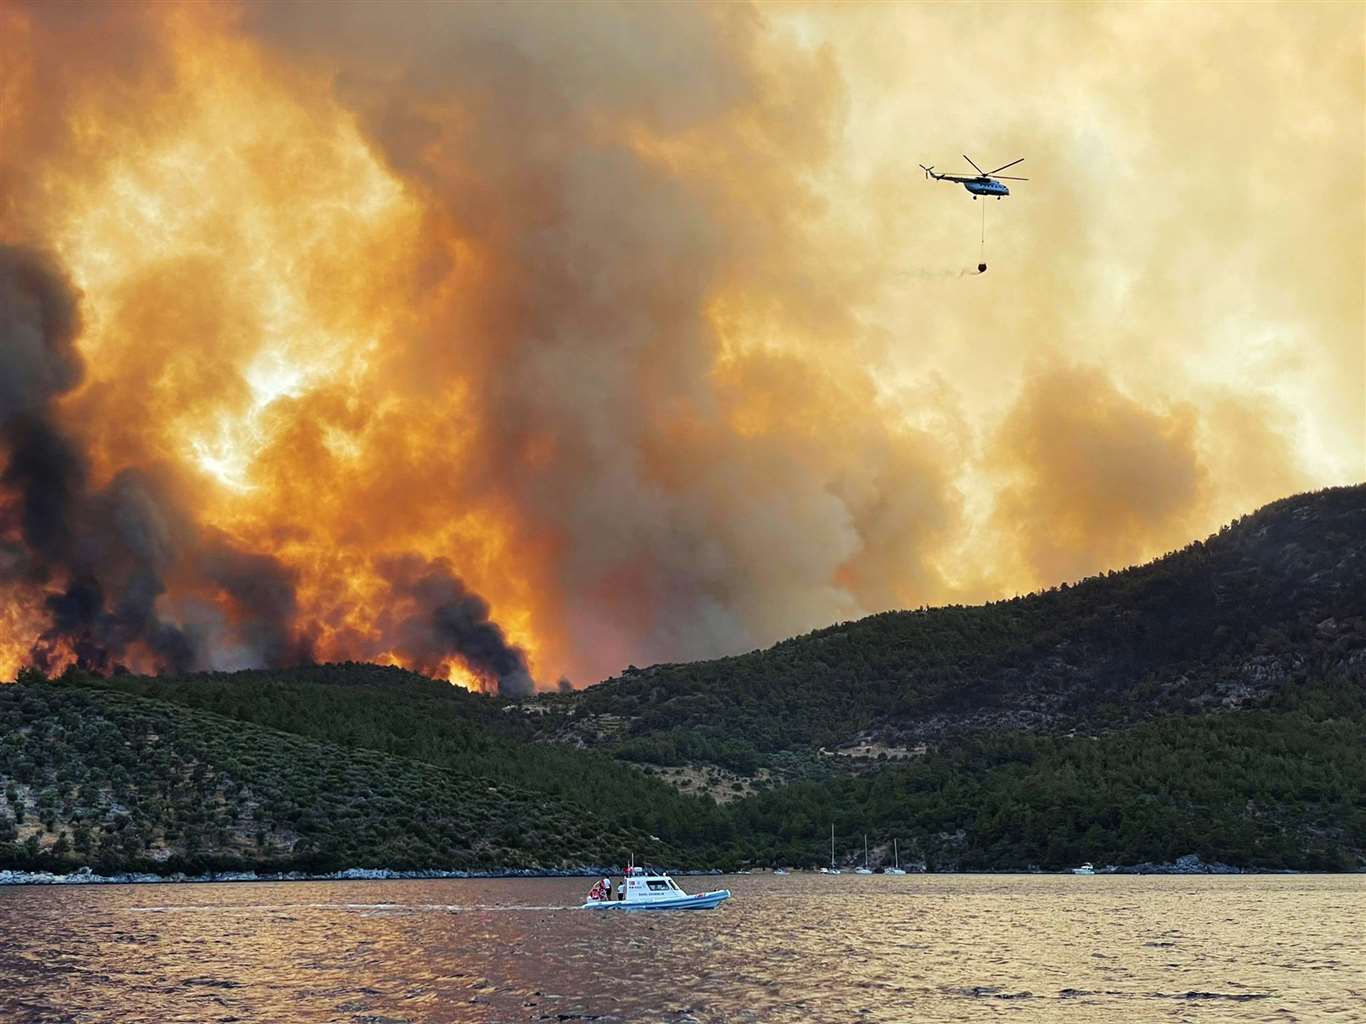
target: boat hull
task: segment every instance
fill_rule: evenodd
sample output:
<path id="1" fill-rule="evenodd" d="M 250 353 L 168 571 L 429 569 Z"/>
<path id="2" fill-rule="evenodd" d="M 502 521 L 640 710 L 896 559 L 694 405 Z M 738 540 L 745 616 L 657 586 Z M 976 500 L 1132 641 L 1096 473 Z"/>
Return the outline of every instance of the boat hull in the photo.
<path id="1" fill-rule="evenodd" d="M 617 900 L 587 901 L 582 905 L 582 909 L 591 910 L 691 910 L 712 909 L 731 897 L 729 889 L 723 889 L 704 893 L 652 900 Z"/>

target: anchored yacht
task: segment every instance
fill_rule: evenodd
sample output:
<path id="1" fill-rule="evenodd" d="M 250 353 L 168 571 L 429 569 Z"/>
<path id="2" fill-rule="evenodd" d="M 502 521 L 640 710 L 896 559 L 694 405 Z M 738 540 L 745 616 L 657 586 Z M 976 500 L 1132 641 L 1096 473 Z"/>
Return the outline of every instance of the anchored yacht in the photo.
<path id="1" fill-rule="evenodd" d="M 894 867 L 885 869 L 883 873 L 891 875 L 905 875 L 907 872 L 899 867 L 899 849 L 898 840 L 894 838 Z"/>

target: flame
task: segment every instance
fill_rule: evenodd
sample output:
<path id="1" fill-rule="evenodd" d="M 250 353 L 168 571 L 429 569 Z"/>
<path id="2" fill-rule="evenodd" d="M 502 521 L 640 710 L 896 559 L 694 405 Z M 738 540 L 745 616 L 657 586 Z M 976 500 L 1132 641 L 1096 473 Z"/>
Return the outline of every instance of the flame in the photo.
<path id="1" fill-rule="evenodd" d="M 145 489 L 148 556 L 141 621 L 181 628 L 222 669 L 263 662 L 248 582 L 263 582 L 294 643 L 277 657 L 400 663 L 478 690 L 495 685 L 468 657 L 420 632 L 496 625 L 544 685 L 563 673 L 584 682 L 634 664 L 732 654 L 834 621 L 888 608 L 996 597 L 1153 556 L 1265 500 L 1355 473 L 1361 464 L 1359 375 L 1322 368 L 1360 367 L 1360 222 L 1305 196 L 1359 193 L 1359 86 L 1332 77 L 1361 61 L 1336 21 L 1285 37 L 1273 12 L 1228 31 L 1196 13 L 1186 26 L 1201 44 L 1150 62 L 1152 19 L 1124 10 L 1101 19 L 1135 60 L 1067 63 L 1068 90 L 1049 85 L 992 129 L 992 146 L 1053 168 L 1078 166 L 1058 95 L 1085 96 L 1083 118 L 1119 166 L 1085 165 L 1123 189 L 1035 187 L 999 221 L 1014 263 L 984 282 L 922 258 L 958 250 L 962 212 L 942 190 L 908 190 L 903 127 L 944 148 L 939 113 L 962 89 L 940 54 L 960 53 L 965 30 L 955 14 L 909 7 L 833 17 L 815 8 L 642 4 L 628 13 L 539 5 L 252 4 L 15 5 L 0 2 L 0 248 L 51 249 L 80 294 L 83 375 L 32 399 L 82 455 L 88 517 L 116 484 Z M 57 665 L 78 656 L 70 636 L 44 635 L 84 553 L 28 559 L 15 486 L 0 490 L 0 676 L 12 675 L 39 639 Z M 1247 89 L 1284 145 L 1235 183 L 1215 154 L 1190 163 L 1190 147 Z M 1290 91 L 1260 63 L 1191 97 L 1182 61 L 1222 46 L 1237 60 L 1274 44 L 1310 85 Z M 1072 54 L 1098 23 L 1061 6 L 1027 30 Z M 1017 40 L 994 32 L 1008 59 L 975 62 L 1013 90 Z M 1274 171 L 1297 149 L 1316 154 L 1314 187 Z M 1290 256 L 1320 235 L 1335 257 L 1303 272 Z M 1170 226 L 1194 218 L 1202 247 L 1172 247 Z M 917 85 L 907 86 L 905 39 L 919 39 Z M 113 557 L 106 601 L 135 574 Z M 158 656 L 133 644 L 129 667 L 155 669 Z M 1183 159 L 1179 190 L 1159 172 Z M 1258 190 L 1298 182 L 1274 204 Z M 1247 357 L 1258 324 L 1274 335 Z M 1246 237 L 1253 210 L 1268 243 Z M 1173 130 L 1142 148 L 1153 122 Z"/>
<path id="2" fill-rule="evenodd" d="M 374 364 L 376 352 L 412 325 L 411 297 L 396 281 L 416 276 L 407 254 L 422 250 L 423 208 L 374 155 L 350 114 L 330 98 L 327 82 L 302 80 L 267 66 L 258 49 L 232 36 L 221 13 L 181 8 L 162 23 L 174 87 L 123 120 L 102 118 L 96 109 L 69 111 L 76 132 L 105 158 L 45 164 L 41 190 L 51 198 L 47 235 L 82 295 L 87 382 L 66 404 L 86 440 L 98 482 L 127 465 L 159 459 L 194 481 L 197 519 L 281 560 L 295 573 L 302 616 L 314 624 L 314 656 L 329 660 L 355 656 L 358 645 L 382 642 L 374 616 L 385 586 L 372 565 L 375 551 L 402 550 L 433 558 L 458 553 L 462 573 L 489 597 L 509 640 L 536 657 L 529 599 L 509 560 L 506 533 L 496 514 L 471 502 L 454 518 L 435 508 L 423 513 L 421 495 L 388 493 L 377 476 L 389 445 L 446 466 L 460 459 L 462 385 L 433 396 L 437 423 L 424 423 L 387 384 Z M 11 679 L 42 617 L 10 608 L 1 624 L 0 670 Z M 490 685 L 454 661 L 445 670 L 453 683 L 475 689 Z M 167 599 L 181 610 L 205 596 L 181 593 Z M 431 426 L 451 426 L 437 437 L 422 433 Z"/>

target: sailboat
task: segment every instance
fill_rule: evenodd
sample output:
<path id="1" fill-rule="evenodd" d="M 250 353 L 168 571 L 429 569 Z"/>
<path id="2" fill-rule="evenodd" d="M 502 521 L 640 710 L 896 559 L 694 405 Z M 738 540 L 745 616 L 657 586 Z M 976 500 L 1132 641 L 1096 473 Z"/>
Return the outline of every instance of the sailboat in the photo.
<path id="1" fill-rule="evenodd" d="M 856 868 L 854 873 L 864 875 L 868 875 L 873 873 L 868 866 L 868 850 L 866 833 L 863 838 L 864 850 L 865 857 L 863 866 Z"/>
<path id="2" fill-rule="evenodd" d="M 884 873 L 891 875 L 905 875 L 907 872 L 899 867 L 899 852 L 898 841 L 894 838 L 894 859 L 895 866 L 889 869 L 885 869 Z"/>
<path id="3" fill-rule="evenodd" d="M 832 822 L 831 829 L 831 859 L 830 868 L 821 868 L 821 873 L 838 875 L 842 872 L 835 865 L 835 827 Z"/>

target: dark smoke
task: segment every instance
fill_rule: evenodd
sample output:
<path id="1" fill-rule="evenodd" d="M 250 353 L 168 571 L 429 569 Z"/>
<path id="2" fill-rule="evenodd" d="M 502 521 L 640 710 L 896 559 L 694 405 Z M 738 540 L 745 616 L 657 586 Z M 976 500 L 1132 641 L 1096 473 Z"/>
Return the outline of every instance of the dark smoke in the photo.
<path id="1" fill-rule="evenodd" d="M 74 344 L 80 327 L 76 292 L 50 257 L 30 249 L 0 245 L 0 438 L 10 455 L 0 479 L 6 497 L 0 529 L 7 535 L 21 537 L 30 557 L 17 560 L 36 583 L 42 581 L 44 564 L 63 560 L 72 548 L 74 534 L 72 516 L 78 494 L 84 489 L 86 472 L 81 453 L 49 419 L 47 405 L 80 382 L 84 366 Z"/>
<path id="2" fill-rule="evenodd" d="M 0 425 L 7 425 L 17 414 L 42 410 L 51 399 L 75 386 L 82 377 L 83 365 L 74 343 L 81 327 L 75 291 L 50 256 L 26 248 L 0 245 L 0 369 Z"/>
<path id="3" fill-rule="evenodd" d="M 8 528 L 17 529 L 33 556 L 35 567 L 63 562 L 69 557 L 75 542 L 74 514 L 86 482 L 85 460 L 76 445 L 41 413 L 23 412 L 12 417 L 0 427 L 0 433 L 9 452 L 9 460 L 0 476 L 0 485 L 17 499 L 7 507 Z M 36 583 L 45 578 L 40 569 Z"/>
<path id="4" fill-rule="evenodd" d="M 158 597 L 166 591 L 165 575 L 176 561 L 177 545 L 167 499 L 153 480 L 136 470 L 123 470 L 101 492 L 75 495 L 76 535 L 72 547 L 61 560 L 47 563 L 49 576 L 65 572 L 68 581 L 64 592 L 49 594 L 46 604 L 52 623 L 33 646 L 33 662 L 48 671 L 62 658 L 64 645 L 74 655 L 77 666 L 100 673 L 117 670 L 131 650 L 146 649 L 160 671 L 185 672 L 199 666 L 200 653 L 194 640 L 177 626 L 161 620 L 154 607 Z"/>
<path id="5" fill-rule="evenodd" d="M 437 674 L 454 657 L 480 677 L 496 682 L 500 694 L 516 697 L 530 695 L 535 688 L 522 650 L 509 644 L 501 628 L 489 619 L 490 608 L 485 600 L 465 587 L 445 559 L 426 560 L 414 554 L 378 559 L 375 566 L 391 585 L 391 601 L 405 608 L 407 613 L 384 632 L 392 650 L 431 674 Z"/>
<path id="6" fill-rule="evenodd" d="M 272 667 L 311 662 L 312 658 L 295 634 L 294 628 L 297 609 L 293 575 L 273 556 L 242 551 L 236 548 L 227 537 L 216 534 L 205 544 L 200 556 L 204 575 L 215 583 L 232 601 L 241 638 L 254 654 L 257 663 Z"/>
<path id="7" fill-rule="evenodd" d="M 113 672 L 133 650 L 146 650 L 159 670 L 181 672 L 197 667 L 203 658 L 191 638 L 176 626 L 162 621 L 154 610 L 157 598 L 166 591 L 165 574 L 177 560 L 178 537 L 190 533 L 165 493 L 146 474 L 124 469 L 100 492 L 89 491 L 87 461 L 79 443 L 60 423 L 52 403 L 80 382 L 83 366 L 74 344 L 80 328 L 76 291 L 51 258 L 28 249 L 0 245 L 0 439 L 8 457 L 0 476 L 0 532 L 6 540 L 5 578 L 40 584 L 57 583 L 62 589 L 49 592 L 43 602 L 51 624 L 35 640 L 30 654 L 35 665 L 49 671 L 71 656 L 79 667 L 98 672 Z"/>
<path id="8" fill-rule="evenodd" d="M 83 669 L 104 673 L 120 670 L 127 659 L 148 658 L 159 672 L 181 673 L 214 666 L 215 654 L 236 666 L 282 666 L 310 662 L 312 626 L 299 624 L 294 574 L 271 555 L 241 549 L 226 533 L 197 526 L 178 498 L 174 479 L 163 469 L 123 468 L 99 491 L 89 489 L 87 460 L 80 443 L 61 423 L 54 402 L 81 382 L 83 367 L 75 343 L 80 327 L 76 291 L 51 258 L 27 249 L 0 246 L 0 442 L 7 457 L 0 475 L 0 581 L 43 585 L 49 625 L 32 643 L 32 663 L 49 672 L 70 660 Z M 468 590 L 446 562 L 403 556 L 384 563 L 392 588 L 390 599 L 406 608 L 377 652 L 394 650 L 433 673 L 455 658 L 508 695 L 523 696 L 535 689 L 522 651 L 509 645 L 482 598 Z M 226 616 L 217 650 L 207 628 L 188 629 L 160 617 L 156 604 L 172 585 L 217 598 Z"/>

